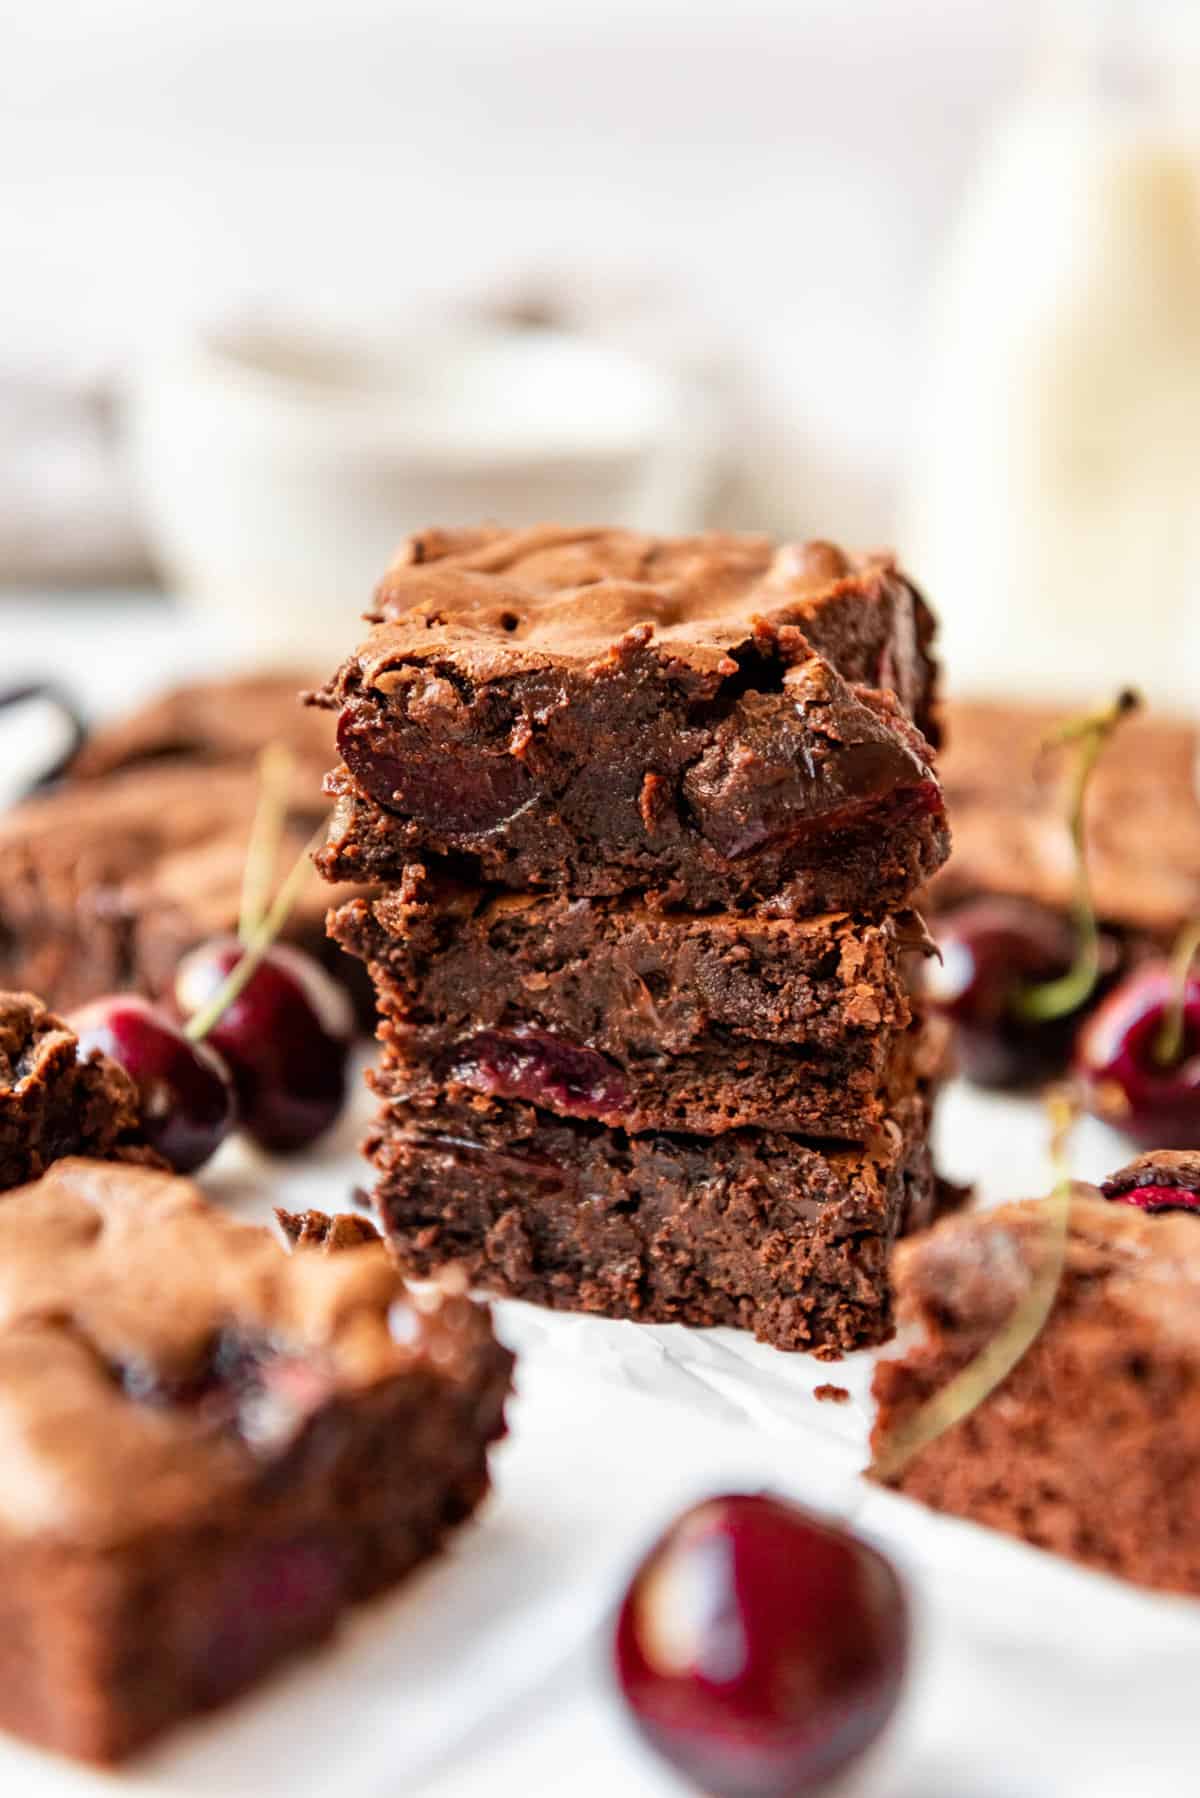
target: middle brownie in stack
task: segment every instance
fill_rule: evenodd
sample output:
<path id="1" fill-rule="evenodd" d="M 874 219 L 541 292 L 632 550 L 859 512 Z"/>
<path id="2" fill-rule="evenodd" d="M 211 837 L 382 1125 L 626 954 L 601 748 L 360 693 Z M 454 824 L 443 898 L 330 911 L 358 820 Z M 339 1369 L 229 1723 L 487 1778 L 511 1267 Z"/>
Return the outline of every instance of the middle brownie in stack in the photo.
<path id="1" fill-rule="evenodd" d="M 419 1274 L 455 1259 L 497 1290 L 551 1304 L 649 1320 L 739 1324 L 778 1346 L 842 1350 L 881 1340 L 891 1326 L 886 1258 L 897 1232 L 930 1216 L 930 1047 L 908 999 L 900 959 L 917 938 L 903 907 L 949 850 L 941 794 L 917 720 L 932 732 L 935 677 L 928 610 L 889 560 L 849 560 L 826 544 L 775 549 L 762 538 L 651 539 L 626 532 L 432 533 L 411 540 L 382 586 L 373 632 L 318 699 L 339 711 L 338 807 L 321 865 L 330 878 L 369 879 L 384 889 L 335 913 L 332 934 L 370 966 L 382 1014 L 381 1114 L 372 1141 L 381 1219 L 404 1264 Z"/>

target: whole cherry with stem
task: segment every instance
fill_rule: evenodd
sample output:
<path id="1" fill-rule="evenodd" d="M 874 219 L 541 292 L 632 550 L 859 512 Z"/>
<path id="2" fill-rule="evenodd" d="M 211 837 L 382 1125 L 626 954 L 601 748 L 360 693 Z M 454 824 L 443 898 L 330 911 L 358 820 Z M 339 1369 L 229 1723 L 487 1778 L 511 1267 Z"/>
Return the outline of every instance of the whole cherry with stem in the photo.
<path id="1" fill-rule="evenodd" d="M 191 951 L 178 966 L 171 996 L 191 1035 L 211 1042 L 229 1064 L 237 1091 L 240 1127 L 268 1152 L 288 1153 L 309 1145 L 332 1125 L 345 1105 L 349 1049 L 354 1036 L 354 1016 L 348 997 L 323 967 L 304 951 L 276 940 L 308 865 L 307 848 L 270 907 L 265 904 L 283 830 L 292 758 L 275 746 L 263 753 L 260 800 L 246 861 L 238 937 L 218 938 Z"/>
<path id="2" fill-rule="evenodd" d="M 275 942 L 310 867 L 310 843 L 298 858 L 269 907 L 264 902 L 282 833 L 290 760 L 283 751 L 264 752 L 260 802 L 248 854 L 238 939 L 224 938 L 193 950 L 179 966 L 173 995 L 174 1011 L 135 995 L 119 994 L 92 1002 L 73 1018 L 82 1054 L 100 1048 L 125 1068 L 139 1089 L 145 1138 L 178 1172 L 192 1172 L 208 1160 L 238 1121 L 262 1147 L 281 1152 L 304 1146 L 331 1125 L 343 1106 L 353 1019 L 348 1000 L 314 959 Z"/>
<path id="3" fill-rule="evenodd" d="M 1118 726 L 1140 703 L 1136 694 L 1124 689 L 1110 705 L 1068 722 L 1049 740 L 1047 747 L 1077 745 L 1069 792 L 1068 821 L 1076 867 L 1076 891 L 1071 922 L 1028 900 L 990 896 L 969 901 L 938 919 L 934 934 L 942 959 L 926 972 L 924 990 L 932 1006 L 953 1021 L 964 1073 L 981 1085 L 1010 1088 L 1041 1084 L 1068 1065 L 1077 1025 L 1099 988 L 1115 975 L 1120 955 L 1116 943 L 1102 932 L 1095 916 L 1086 851 L 1085 802 L 1093 769 Z"/>
<path id="4" fill-rule="evenodd" d="M 1200 1149 L 1200 925 L 1199 920 L 1182 930 L 1170 958 L 1145 963 L 1117 986 L 1096 1009 L 1079 1034 L 1074 1062 L 1086 1108 L 1146 1149 Z"/>

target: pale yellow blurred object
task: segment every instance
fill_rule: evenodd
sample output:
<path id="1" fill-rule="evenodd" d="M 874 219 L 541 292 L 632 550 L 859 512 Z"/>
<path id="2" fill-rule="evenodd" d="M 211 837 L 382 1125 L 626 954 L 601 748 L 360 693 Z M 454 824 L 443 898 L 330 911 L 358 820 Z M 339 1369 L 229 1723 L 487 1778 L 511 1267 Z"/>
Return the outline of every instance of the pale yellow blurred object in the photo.
<path id="1" fill-rule="evenodd" d="M 1092 6 L 1071 8 L 1032 93 L 998 131 L 974 181 L 937 297 L 930 370 L 899 538 L 943 617 L 945 654 L 956 691 L 1018 689 L 1085 696 L 1131 680 L 1163 704 L 1200 706 L 1200 134 L 1200 10 L 1147 7 L 1121 16 Z"/>

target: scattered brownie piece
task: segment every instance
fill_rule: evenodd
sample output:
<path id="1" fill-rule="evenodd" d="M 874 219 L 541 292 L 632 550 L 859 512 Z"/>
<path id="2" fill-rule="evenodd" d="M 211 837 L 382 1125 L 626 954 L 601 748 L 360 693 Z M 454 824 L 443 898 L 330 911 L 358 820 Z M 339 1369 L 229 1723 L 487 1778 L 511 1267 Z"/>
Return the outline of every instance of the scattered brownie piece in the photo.
<path id="1" fill-rule="evenodd" d="M 52 1750 L 104 1763 L 120 1760 L 175 1723 L 232 1699 L 293 1653 L 326 1638 L 352 1603 L 395 1584 L 477 1507 L 488 1487 L 487 1447 L 503 1433 L 512 1356 L 495 1341 L 486 1310 L 461 1297 L 408 1295 L 382 1244 L 345 1255 L 288 1255 L 271 1233 L 235 1222 L 184 1180 L 142 1169 L 68 1158 L 0 1204 L 0 1387 L 4 1401 L 4 1476 L 0 1484 L 0 1609 L 4 1646 L 0 1725 Z"/>
<path id="2" fill-rule="evenodd" d="M 312 1208 L 298 1213 L 276 1206 L 275 1216 L 290 1247 L 294 1249 L 315 1248 L 326 1252 L 342 1250 L 381 1241 L 379 1233 L 369 1219 L 350 1213 L 328 1214 Z"/>
<path id="3" fill-rule="evenodd" d="M 168 760 L 66 785 L 14 808 L 0 818 L 0 986 L 37 991 L 64 1013 L 100 995 L 131 988 L 156 996 L 171 986 L 180 956 L 201 941 L 236 929 L 246 851 L 260 790 L 254 769 L 225 763 L 199 772 L 185 761 Z M 283 935 L 321 960 L 354 988 L 366 985 L 358 965 L 327 939 L 323 923 L 329 892 L 315 876 L 290 913 Z M 297 763 L 277 873 L 281 879 L 321 822 L 327 808 L 314 765 Z"/>
<path id="4" fill-rule="evenodd" d="M 1011 1373 L 963 1419 L 916 1453 L 889 1483 L 914 1499 L 1147 1586 L 1200 1595 L 1200 1228 L 1190 1215 L 1158 1215 L 1104 1200 L 1096 1189 L 1079 1186 L 1072 1200 L 1064 1265 L 1051 1316 Z M 879 1407 L 872 1445 L 882 1452 L 897 1431 L 1002 1329 L 1025 1292 L 1044 1249 L 1044 1208 L 1031 1202 L 951 1218 L 897 1248 L 894 1263 L 898 1324 L 913 1336 L 901 1357 L 879 1362 L 872 1387 Z"/>
<path id="5" fill-rule="evenodd" d="M 830 1383 L 824 1383 L 814 1388 L 813 1397 L 819 1401 L 843 1404 L 849 1401 L 851 1397 L 850 1390 L 842 1386 Z"/>
<path id="6" fill-rule="evenodd" d="M 1073 708 L 1020 706 L 1009 703 L 959 702 L 948 707 L 947 746 L 937 762 L 954 837 L 954 855 L 932 886 L 931 906 L 941 912 L 966 899 L 995 894 L 1034 902 L 1070 920 L 1076 877 L 1066 824 L 1063 759 L 1040 754 L 1042 744 Z M 1135 715 L 1122 725 L 1118 744 L 1098 761 L 1090 782 L 1087 802 L 1088 862 L 1093 897 L 1100 922 L 1135 957 L 1149 943 L 1169 945 L 1183 924 L 1200 913 L 1200 812 L 1195 781 L 1200 732 L 1195 722 L 1151 716 Z"/>
<path id="7" fill-rule="evenodd" d="M 81 1155 L 156 1163 L 158 1159 L 142 1140 L 136 1087 L 121 1067 L 98 1051 L 80 1059 L 77 1037 L 67 1024 L 30 993 L 0 993 L 0 1191 L 38 1177 L 53 1162 L 64 1156 Z"/>
<path id="8" fill-rule="evenodd" d="M 330 759 L 331 733 L 327 722 L 301 705 L 302 691 L 313 684 L 311 676 L 298 671 L 222 678 L 185 684 L 156 695 L 145 703 L 94 728 L 67 768 L 68 778 L 92 780 L 134 767 L 167 762 L 196 766 L 223 763 L 252 767 L 266 744 L 282 743 L 299 759 L 323 771 Z"/>

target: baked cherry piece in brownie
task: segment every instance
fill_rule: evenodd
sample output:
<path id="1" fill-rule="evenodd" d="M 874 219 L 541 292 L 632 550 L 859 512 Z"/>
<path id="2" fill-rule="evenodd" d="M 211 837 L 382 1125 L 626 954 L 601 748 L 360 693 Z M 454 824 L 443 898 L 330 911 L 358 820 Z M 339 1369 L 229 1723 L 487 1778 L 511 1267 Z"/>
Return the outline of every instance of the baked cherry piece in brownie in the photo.
<path id="1" fill-rule="evenodd" d="M 62 787 L 0 816 L 0 985 L 37 991 L 59 1010 L 68 1011 L 93 998 L 129 987 L 156 996 L 170 990 L 181 955 L 198 943 L 236 928 L 247 847 L 259 794 L 256 771 L 231 765 L 200 770 L 186 762 L 168 762 Z M 358 970 L 324 935 L 328 890 L 316 879 L 301 891 L 282 934 L 352 981 Z M 278 871 L 280 879 L 308 842 L 328 809 L 314 765 L 297 763 Z"/>
<path id="2" fill-rule="evenodd" d="M 331 723 L 300 705 L 300 693 L 313 685 L 312 676 L 298 670 L 291 673 L 254 674 L 185 684 L 156 695 L 145 703 L 94 728 L 66 770 L 69 779 L 93 779 L 151 763 L 187 761 L 191 766 L 221 763 L 252 767 L 267 744 L 281 744 L 322 774 L 329 764 L 332 741 Z"/>
<path id="3" fill-rule="evenodd" d="M 454 886 L 412 866 L 401 885 L 373 901 L 353 900 L 330 918 L 333 937 L 368 965 L 384 1021 L 380 1031 L 391 1087 L 424 1097 L 453 1084 L 498 1098 L 523 1099 L 565 1116 L 594 1119 L 632 1131 L 674 1129 L 707 1133 L 748 1126 L 860 1138 L 879 1124 L 894 1098 L 911 1089 L 915 1026 L 901 964 L 907 947 L 924 939 L 916 919 L 860 922 L 842 915 L 798 920 L 721 913 L 698 915 L 658 913 L 636 901 L 513 894 Z"/>
<path id="4" fill-rule="evenodd" d="M 890 561 L 852 561 L 827 544 L 774 548 L 764 539 L 716 535 L 670 540 L 616 532 L 545 530 L 432 533 L 410 539 L 379 590 L 374 631 L 315 700 L 337 712 L 342 767 L 330 781 L 338 805 L 319 864 L 330 879 L 398 881 L 408 860 L 427 853 L 460 857 L 482 881 L 591 896 L 641 891 L 658 903 L 698 910 L 770 905 L 779 912 L 895 909 L 945 861 L 950 841 L 928 744 L 903 708 L 930 722 L 933 679 L 928 611 Z"/>
<path id="5" fill-rule="evenodd" d="M 67 1024 L 31 994 L 0 992 L 0 1192 L 35 1178 L 60 1157 L 75 1155 L 155 1161 L 140 1135 L 137 1091 L 127 1074 L 110 1058 L 96 1053 L 80 1058 L 77 1037 Z"/>
<path id="6" fill-rule="evenodd" d="M 926 1140 L 927 1106 L 922 1096 L 906 1100 L 865 1145 L 819 1144 L 786 1134 L 744 1130 L 711 1137 L 656 1133 L 635 1136 L 595 1124 L 563 1120 L 525 1105 L 445 1097 L 439 1104 L 387 1104 L 367 1145 L 380 1173 L 375 1199 L 385 1232 L 402 1266 L 420 1276 L 456 1261 L 481 1285 L 540 1304 L 644 1321 L 736 1325 L 783 1349 L 811 1349 L 828 1356 L 882 1341 L 892 1329 L 888 1254 L 897 1233 L 928 1223 L 937 1199 Z"/>
<path id="7" fill-rule="evenodd" d="M 1200 1223 L 1178 1213 L 1159 1215 L 1102 1199 L 1094 1188 L 1079 1188 L 1072 1202 L 1065 1264 L 1051 1316 L 1013 1371 L 967 1417 L 917 1453 L 891 1483 L 912 1498 L 1142 1584 L 1200 1596 Z M 881 1361 L 874 1376 L 877 1449 L 1003 1327 L 1026 1290 L 1045 1243 L 1044 1207 L 1029 1202 L 950 1219 L 896 1250 L 897 1320 L 917 1337 L 900 1359 Z"/>
<path id="8" fill-rule="evenodd" d="M 119 1760 L 171 1725 L 234 1697 L 291 1653 L 324 1639 L 350 1604 L 397 1582 L 477 1506 L 487 1489 L 487 1446 L 501 1435 L 512 1357 L 495 1342 L 486 1311 L 462 1297 L 409 1298 L 381 1245 L 335 1255 L 290 1254 L 267 1232 L 240 1225 L 205 1203 L 191 1183 L 149 1171 L 72 1158 L 0 1204 L 0 1385 L 4 1398 L 5 1468 L 0 1497 L 0 1725 L 48 1748 L 104 1763 Z"/>
<path id="9" fill-rule="evenodd" d="M 1104 1198 L 1152 1212 L 1167 1211 L 1200 1211 L 1200 1151 L 1187 1150 L 1181 1151 L 1155 1150 L 1139 1156 L 1100 1184 Z"/>

